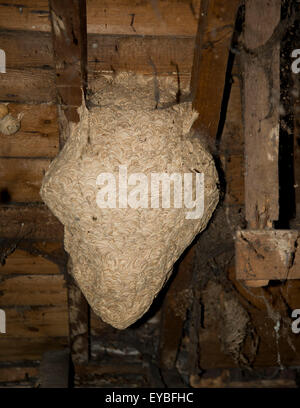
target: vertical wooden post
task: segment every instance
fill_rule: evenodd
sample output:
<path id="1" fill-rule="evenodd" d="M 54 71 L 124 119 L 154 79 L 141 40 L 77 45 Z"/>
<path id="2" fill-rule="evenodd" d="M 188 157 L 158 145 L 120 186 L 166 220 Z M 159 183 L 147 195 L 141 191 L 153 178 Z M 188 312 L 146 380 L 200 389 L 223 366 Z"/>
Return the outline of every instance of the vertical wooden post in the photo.
<path id="1" fill-rule="evenodd" d="M 278 165 L 279 133 L 280 76 L 280 39 L 272 40 L 272 36 L 281 19 L 281 0 L 271 0 L 265 3 L 258 0 L 246 0 L 245 9 L 245 28 L 244 33 L 245 49 L 242 60 L 244 76 L 243 93 L 244 117 L 245 161 L 245 210 L 248 229 L 272 229 L 273 223 L 279 216 L 279 188 Z M 263 286 L 267 284 L 267 280 L 246 281 L 249 286 Z"/>
<path id="2" fill-rule="evenodd" d="M 238 10 L 241 0 L 232 0 L 228 2 L 217 0 L 201 0 L 201 7 L 197 33 L 191 82 L 191 89 L 193 97 L 193 107 L 199 112 L 199 116 L 193 127 L 206 136 L 210 145 L 215 145 L 221 110 L 230 48 Z M 195 247 L 193 245 L 187 252 L 178 269 L 178 273 L 173 280 L 164 301 L 162 312 L 162 319 L 160 345 L 160 364 L 164 377 L 164 370 L 174 370 L 187 310 L 191 303 L 186 301 L 179 301 L 185 291 L 187 296 L 191 298 L 193 291 L 192 285 L 193 277 Z M 168 372 L 164 378 L 167 382 Z"/>
<path id="3" fill-rule="evenodd" d="M 77 110 L 86 94 L 87 78 L 87 34 L 86 11 L 86 0 L 49 0 L 50 13 L 53 37 L 53 44 L 56 79 L 58 106 L 58 113 L 60 132 L 60 146 L 62 148 L 69 134 L 69 122 L 79 122 L 79 117 Z M 69 314 L 70 345 L 73 363 L 84 363 L 88 361 L 89 354 L 88 345 L 88 305 L 82 293 L 74 281 L 72 274 L 72 270 L 71 259 L 69 259 L 68 266 L 68 292 Z"/>

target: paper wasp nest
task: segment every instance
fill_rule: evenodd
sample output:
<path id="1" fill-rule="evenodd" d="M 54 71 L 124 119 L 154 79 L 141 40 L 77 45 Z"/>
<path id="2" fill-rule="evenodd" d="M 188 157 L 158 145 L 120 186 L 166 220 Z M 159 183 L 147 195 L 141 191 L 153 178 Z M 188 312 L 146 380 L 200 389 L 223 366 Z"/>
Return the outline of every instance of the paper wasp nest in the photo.
<path id="1" fill-rule="evenodd" d="M 189 133 L 192 124 L 197 116 L 193 110 L 190 102 L 176 104 L 177 81 L 170 78 L 155 78 L 123 73 L 116 76 L 103 76 L 96 84 L 97 91 L 92 98 L 93 106 L 89 111 L 84 105 L 80 109 L 80 122 L 72 127 L 71 134 L 59 155 L 51 164 L 45 177 L 41 191 L 42 199 L 65 226 L 65 248 L 72 260 L 74 277 L 94 311 L 106 322 L 121 330 L 132 324 L 148 310 L 153 300 L 169 277 L 174 263 L 198 233 L 205 228 L 218 202 L 217 174 L 212 157 L 204 148 L 198 139 Z M 191 219 L 193 210 L 184 205 L 184 172 L 194 176 L 192 187 L 193 198 L 197 197 L 196 177 L 204 174 L 204 192 L 203 199 L 204 211 L 199 218 Z M 171 201 L 168 209 L 168 199 L 157 208 L 157 198 L 163 199 L 162 189 L 156 191 L 152 184 L 153 174 L 173 175 L 177 181 L 182 177 L 182 191 L 171 182 L 169 194 Z M 103 208 L 103 201 L 109 198 L 111 208 Z"/>

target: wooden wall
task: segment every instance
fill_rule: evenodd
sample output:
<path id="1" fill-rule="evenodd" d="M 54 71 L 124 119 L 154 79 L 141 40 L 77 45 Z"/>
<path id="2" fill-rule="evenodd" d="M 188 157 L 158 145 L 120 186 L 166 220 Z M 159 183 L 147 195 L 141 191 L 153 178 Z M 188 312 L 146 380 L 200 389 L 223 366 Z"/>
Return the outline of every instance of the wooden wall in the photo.
<path id="1" fill-rule="evenodd" d="M 16 134 L 9 136 L 0 135 L 0 253 L 3 260 L 7 254 L 5 265 L 0 268 L 0 307 L 7 313 L 7 335 L 0 334 L 0 385 L 9 382 L 32 386 L 37 382 L 39 361 L 46 350 L 65 348 L 68 343 L 67 294 L 64 276 L 66 259 L 62 244 L 63 228 L 41 201 L 39 190 L 43 176 L 49 164 L 59 151 L 59 138 L 55 100 L 55 81 L 48 4 L 48 0 L 23 0 L 22 5 L 12 0 L 0 1 L 0 47 L 7 52 L 7 74 L 1 74 L 0 103 L 7 102 L 11 114 L 23 113 L 21 128 Z M 177 71 L 184 76 L 189 76 L 191 72 L 199 6 L 199 0 L 160 0 L 156 2 L 121 0 L 87 0 L 88 29 L 88 69 L 90 78 L 96 77 L 99 72 L 129 70 L 149 74 L 153 73 L 153 63 L 159 74 L 172 75 Z M 234 67 L 233 80 L 225 126 L 221 141 L 220 158 L 226 181 L 225 212 L 228 217 L 228 246 L 224 245 L 224 252 L 231 254 L 231 260 L 222 271 L 238 294 L 239 300 L 251 317 L 260 342 L 254 365 L 263 367 L 278 366 L 278 349 L 282 364 L 289 366 L 300 365 L 300 337 L 291 333 L 281 335 L 278 343 L 269 304 L 286 320 L 291 309 L 299 308 L 300 282 L 278 284 L 265 289 L 246 290 L 235 278 L 233 251 L 233 236 L 236 229 L 243 226 L 244 188 L 243 139 L 240 72 L 237 60 Z M 92 357 L 96 362 L 111 347 L 128 356 L 128 345 L 124 339 L 132 342 L 131 352 L 139 357 L 143 350 L 132 338 L 142 339 L 152 333 L 155 345 L 159 335 L 159 312 L 154 314 L 147 330 L 142 327 L 123 334 L 102 323 L 97 317 L 91 313 Z M 206 369 L 236 367 L 237 363 L 222 350 L 217 323 L 213 322 L 200 331 L 200 366 Z M 105 384 L 103 371 L 98 377 L 98 383 Z"/>

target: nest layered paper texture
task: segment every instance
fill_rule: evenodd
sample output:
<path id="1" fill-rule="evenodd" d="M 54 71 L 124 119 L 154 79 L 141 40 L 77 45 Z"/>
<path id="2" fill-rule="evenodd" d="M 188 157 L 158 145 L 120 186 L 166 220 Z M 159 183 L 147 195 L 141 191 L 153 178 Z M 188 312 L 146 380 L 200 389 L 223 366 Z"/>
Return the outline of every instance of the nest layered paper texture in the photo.
<path id="1" fill-rule="evenodd" d="M 153 300 L 169 277 L 175 262 L 197 234 L 205 228 L 217 204 L 218 199 L 217 174 L 212 158 L 197 139 L 190 136 L 189 131 L 195 117 L 190 103 L 176 104 L 177 82 L 167 78 L 158 79 L 127 74 L 121 74 L 116 77 L 103 77 L 97 84 L 98 91 L 92 101 L 99 106 L 87 110 L 85 106 L 80 107 L 80 122 L 72 128 L 71 134 L 59 156 L 53 161 L 44 179 L 41 194 L 44 201 L 65 226 L 65 248 L 72 258 L 74 277 L 94 311 L 106 322 L 119 329 L 124 329 L 140 318 L 149 308 Z M 112 173 L 118 182 L 119 166 L 127 166 L 128 176 L 133 173 L 144 173 L 150 181 L 150 173 L 204 173 L 205 188 L 204 193 L 204 215 L 198 219 L 186 219 L 187 208 L 129 208 L 99 208 L 95 200 L 100 187 L 96 185 L 97 176 L 102 173 Z M 128 194 L 134 186 L 128 186 Z"/>

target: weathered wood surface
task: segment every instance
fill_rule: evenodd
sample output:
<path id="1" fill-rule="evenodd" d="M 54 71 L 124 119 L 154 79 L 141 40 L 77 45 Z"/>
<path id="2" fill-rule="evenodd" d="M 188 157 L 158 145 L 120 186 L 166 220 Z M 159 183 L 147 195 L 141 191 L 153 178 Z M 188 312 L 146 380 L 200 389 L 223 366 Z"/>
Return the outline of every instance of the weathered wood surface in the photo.
<path id="1" fill-rule="evenodd" d="M 28 383 L 32 381 L 36 381 L 38 376 L 38 367 L 35 365 L 22 366 L 10 365 L 11 366 L 6 366 L 0 367 L 0 384 L 3 383 L 23 382 Z"/>
<path id="2" fill-rule="evenodd" d="M 67 291 L 65 281 L 58 265 L 43 258 L 41 254 L 54 258 L 59 253 L 60 249 L 57 242 L 53 243 L 31 242 L 30 248 L 36 254 L 32 254 L 18 249 L 7 257 L 5 264 L 0 266 L 0 308 L 6 312 L 6 334 L 2 334 L 0 340 L 0 361 L 12 361 L 35 360 L 40 359 L 43 352 L 50 349 L 60 349 L 67 343 L 68 329 Z M 7 240 L 2 241 L 8 246 Z"/>
<path id="3" fill-rule="evenodd" d="M 100 364 L 95 363 L 83 364 L 75 364 L 75 385 L 86 387 L 127 387 L 132 388 L 149 387 L 149 383 L 148 380 L 150 376 L 148 367 L 143 366 L 142 364 L 129 362 L 122 362 L 119 358 L 118 361 L 115 360 L 110 363 L 103 362 Z"/>
<path id="4" fill-rule="evenodd" d="M 194 128 L 204 133 L 214 145 L 219 123 L 229 54 L 237 14 L 240 4 L 240 0 L 235 0 L 224 3 L 218 0 L 202 0 L 197 34 L 195 48 L 191 82 L 191 87 L 193 95 L 193 106 L 199 112 L 199 116 L 194 124 Z"/>
<path id="5" fill-rule="evenodd" d="M 96 0 L 87 0 L 87 10 L 88 32 L 93 33 L 107 34 L 146 35 L 181 35 L 186 36 L 195 34 L 197 27 L 197 21 L 199 5 L 199 0 L 187 1 L 189 0 L 172 0 L 152 2 L 147 2 L 140 0 L 133 2 L 129 0 L 113 0 L 105 1 L 100 3 Z M 24 30 L 48 32 L 51 31 L 49 15 L 49 11 L 48 0 L 23 0 L 21 3 L 14 0 L 6 0 L 0 2 L 0 28 L 12 30 Z"/>
<path id="6" fill-rule="evenodd" d="M 281 0 L 274 0 L 263 3 L 258 0 L 247 0 L 245 11 L 245 29 L 244 33 L 245 43 L 245 50 L 243 54 L 244 86 L 244 119 L 246 171 L 245 176 L 245 199 L 246 217 L 249 229 L 271 228 L 274 220 L 278 220 L 279 212 L 278 150 L 279 140 L 279 116 L 280 94 L 280 44 L 279 39 L 271 40 L 272 35 L 280 20 Z"/>
<path id="7" fill-rule="evenodd" d="M 28 31 L 14 31 L 0 30 L 0 40 L 1 48 L 6 52 L 6 64 L 7 70 L 12 69 L 38 68 L 53 69 L 53 51 L 51 33 L 36 32 Z M 0 4 L 0 10 L 1 8 L 1 2 Z"/>
<path id="8" fill-rule="evenodd" d="M 69 122 L 79 122 L 79 117 L 77 110 L 86 94 L 87 80 L 87 38 L 86 15 L 86 0 L 81 0 L 77 1 L 73 0 L 69 0 L 62 2 L 59 0 L 50 0 L 49 4 L 52 29 L 54 56 L 54 60 L 56 75 L 56 87 L 58 98 L 58 118 L 60 129 L 60 144 L 62 148 L 69 135 Z M 74 363 L 84 363 L 88 361 L 89 355 L 89 306 L 81 291 L 78 287 L 72 276 L 72 261 L 69 257 L 67 268 L 68 300 L 69 322 L 69 335 L 71 358 Z"/>
<path id="9" fill-rule="evenodd" d="M 38 337 L 68 337 L 68 312 L 66 304 L 61 306 L 52 306 L 54 307 L 44 306 L 38 307 L 26 310 L 26 308 L 19 307 L 7 308 L 3 307 L 6 313 L 7 324 L 6 325 L 6 334 L 1 335 L 1 338 L 10 337 L 18 338 L 19 337 L 25 338 Z"/>
<path id="10" fill-rule="evenodd" d="M 11 203 L 20 202 L 42 202 L 39 192 L 43 178 L 50 164 L 51 160 L 47 159 L 29 159 L 21 160 L 17 158 L 0 158 L 0 171 L 1 177 L 0 181 L 1 201 L 5 204 L 11 202 Z"/>
<path id="11" fill-rule="evenodd" d="M 293 230 L 274 230 L 272 231 L 256 230 L 242 231 L 238 231 L 236 238 L 236 262 L 237 278 L 243 280 L 271 280 L 300 279 L 300 253 L 299 249 L 300 239 L 300 232 Z"/>
<path id="12" fill-rule="evenodd" d="M 56 107 L 47 105 L 45 104 L 41 105 L 11 104 L 8 105 L 9 113 L 15 117 L 22 113 L 21 127 L 19 131 L 12 135 L 8 136 L 1 134 L 1 138 L 0 157 L 11 157 L 30 158 L 34 157 L 53 158 L 58 154 L 59 148 L 59 138 Z"/>
<path id="13" fill-rule="evenodd" d="M 41 360 L 43 353 L 50 350 L 59 350 L 66 347 L 68 345 L 68 341 L 67 337 L 53 337 L 45 336 L 47 337 L 19 338 L 21 337 L 0 338 L 0 362 L 13 362 L 34 361 Z"/>
<path id="14" fill-rule="evenodd" d="M 252 230 L 263 229 L 271 230 L 279 216 L 279 172 L 278 163 L 279 139 L 280 76 L 280 39 L 273 35 L 281 19 L 281 0 L 274 0 L 263 4 L 257 0 L 246 0 L 245 8 L 244 45 L 241 58 L 243 73 L 243 108 L 245 151 L 245 215 L 247 222 L 247 228 Z M 267 279 L 256 279 L 254 270 L 251 278 L 246 283 L 250 286 L 263 286 L 269 284 Z M 239 269 L 244 267 L 239 261 L 243 255 L 237 254 L 237 272 L 240 273 Z M 241 248 L 237 244 L 237 252 Z"/>
<path id="15" fill-rule="evenodd" d="M 54 81 L 55 77 L 53 71 L 48 69 L 34 68 L 20 69 L 9 69 L 6 74 L 1 74 L 0 101 L 26 103 L 55 103 L 55 92 Z"/>
<path id="16" fill-rule="evenodd" d="M 0 266 L 1 276 L 4 272 L 6 276 L 7 275 L 44 275 L 42 274 L 51 275 L 55 275 L 60 273 L 59 267 L 54 263 L 44 258 L 43 256 L 35 254 L 34 255 L 24 250 L 16 249 L 13 253 L 8 256 L 5 262 L 5 268 Z M 56 251 L 58 249 L 56 243 L 53 245 L 47 243 L 47 245 L 43 245 L 43 252 L 51 254 L 52 250 Z M 41 246 L 40 242 L 38 246 Z"/>
<path id="17" fill-rule="evenodd" d="M 63 226 L 44 204 L 38 205 L 23 206 L 17 205 L 0 205 L 0 237 L 17 241 L 25 239 L 30 239 L 50 241 L 54 241 L 56 242 L 63 237 Z"/>
<path id="18" fill-rule="evenodd" d="M 182 75 L 190 75 L 193 57 L 194 37 L 170 37 L 148 36 L 144 37 L 138 36 L 128 36 L 114 35 L 110 36 L 91 34 L 88 37 L 88 70 L 90 75 L 102 71 L 130 71 L 148 74 L 153 74 L 153 64 L 157 73 L 160 74 L 176 73 L 178 71 Z"/>
<path id="19" fill-rule="evenodd" d="M 36 275 L 8 276 L 2 275 L 3 269 L 1 272 L 1 277 L 0 290 L 2 294 L 0 301 L 1 306 L 5 311 L 5 307 L 26 306 L 32 306 L 49 305 L 53 306 L 62 305 L 66 306 L 67 302 L 66 291 L 66 284 L 62 275 Z"/>
<path id="20" fill-rule="evenodd" d="M 194 36 L 188 37 L 139 36 L 114 35 L 88 34 L 88 66 L 89 72 L 105 70 L 129 70 L 147 73 L 153 73 L 153 67 L 150 63 L 150 57 L 154 64 L 158 73 L 167 73 L 176 71 L 176 64 L 180 73 L 190 74 L 192 65 L 194 44 Z M 8 71 L 12 69 L 19 70 L 25 70 L 34 68 L 45 69 L 45 74 L 49 73 L 49 77 L 52 77 L 54 68 L 52 39 L 50 33 L 23 31 L 0 31 L 0 41 L 2 49 L 6 51 L 7 61 L 6 65 Z"/>
<path id="21" fill-rule="evenodd" d="M 59 105 L 68 121 L 78 122 L 79 118 L 77 108 L 81 105 L 82 99 L 82 91 L 85 92 L 87 84 L 87 40 L 86 17 L 86 5 L 84 0 L 75 1 L 73 0 L 67 0 L 63 2 L 54 0 L 50 0 L 49 4 L 52 29 L 54 61 L 56 76 L 56 88 Z"/>
<path id="22" fill-rule="evenodd" d="M 291 315 L 291 310 L 299 308 L 300 281 L 296 280 L 283 282 L 279 285 L 269 286 L 265 288 L 260 287 L 252 288 L 247 287 L 243 282 L 237 280 L 235 274 L 235 268 L 233 264 L 227 271 L 229 279 L 236 289 L 240 302 L 251 318 L 251 327 L 255 328 L 255 332 L 259 339 L 259 346 L 252 363 L 252 367 L 279 367 L 281 363 L 284 367 L 295 366 L 299 365 L 300 336 L 292 332 L 291 326 L 292 322 Z M 220 368 L 229 368 L 238 366 L 231 356 L 225 353 L 222 344 L 222 336 L 215 336 L 219 329 L 220 316 L 214 310 L 210 314 L 206 306 L 203 317 L 203 325 L 199 333 L 199 337 L 201 356 L 200 364 L 204 370 Z M 253 350 L 251 346 L 252 336 L 249 334 L 241 349 L 246 356 L 253 356 Z M 219 303 L 219 297 L 216 301 Z"/>

